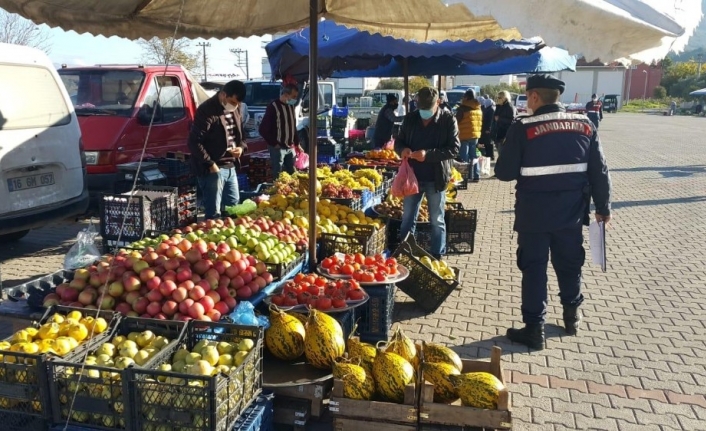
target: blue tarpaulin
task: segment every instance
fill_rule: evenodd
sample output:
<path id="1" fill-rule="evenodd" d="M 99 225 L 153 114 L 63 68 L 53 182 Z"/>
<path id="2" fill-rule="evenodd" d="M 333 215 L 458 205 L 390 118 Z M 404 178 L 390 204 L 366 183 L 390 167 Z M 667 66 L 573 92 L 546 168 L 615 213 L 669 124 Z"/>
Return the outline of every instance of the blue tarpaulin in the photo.
<path id="1" fill-rule="evenodd" d="M 545 47 L 540 38 L 511 41 L 463 41 L 423 42 L 407 41 L 347 28 L 330 21 L 323 21 L 319 24 L 318 59 L 320 77 L 387 76 L 404 76 L 403 61 L 407 61 L 409 75 L 461 75 L 478 74 L 497 75 L 530 72 L 549 72 L 575 69 L 576 59 L 562 49 Z M 267 44 L 266 49 L 273 74 L 277 78 L 288 75 L 303 77 L 308 75 L 310 34 L 308 27 Z"/>
<path id="2" fill-rule="evenodd" d="M 691 96 L 706 96 L 706 88 L 698 90 L 697 90 L 690 93 Z"/>

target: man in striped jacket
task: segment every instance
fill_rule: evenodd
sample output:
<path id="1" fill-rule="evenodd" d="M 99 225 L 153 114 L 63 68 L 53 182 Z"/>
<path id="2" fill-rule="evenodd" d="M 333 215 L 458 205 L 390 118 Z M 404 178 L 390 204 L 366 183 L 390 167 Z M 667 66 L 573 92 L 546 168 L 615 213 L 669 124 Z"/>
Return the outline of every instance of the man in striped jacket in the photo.
<path id="1" fill-rule="evenodd" d="M 298 87 L 293 84 L 284 84 L 280 92 L 280 97 L 268 105 L 259 127 L 259 133 L 268 144 L 269 148 L 273 181 L 277 179 L 282 170 L 290 174 L 294 174 L 294 148 L 299 146 L 299 138 L 297 132 L 296 106 L 298 101 Z"/>
<path id="2" fill-rule="evenodd" d="M 518 118 L 509 128 L 504 147 L 495 167 L 495 175 L 502 181 L 517 181 L 514 230 L 518 232 L 517 264 L 522 273 L 522 314 L 525 327 L 521 329 L 508 329 L 507 337 L 511 340 L 541 351 L 544 347 L 544 326 L 547 302 L 547 268 L 550 251 L 559 286 L 559 294 L 563 308 L 563 318 L 567 335 L 577 334 L 581 318 L 579 307 L 584 299 L 581 293 L 581 269 L 585 260 L 582 225 L 588 223 L 591 197 L 596 205 L 596 221 L 608 222 L 610 218 L 611 180 L 595 126 L 585 115 L 566 113 L 557 101 L 565 86 L 563 82 L 549 75 L 535 75 L 527 79 L 527 107 L 533 111 L 532 116 Z"/>

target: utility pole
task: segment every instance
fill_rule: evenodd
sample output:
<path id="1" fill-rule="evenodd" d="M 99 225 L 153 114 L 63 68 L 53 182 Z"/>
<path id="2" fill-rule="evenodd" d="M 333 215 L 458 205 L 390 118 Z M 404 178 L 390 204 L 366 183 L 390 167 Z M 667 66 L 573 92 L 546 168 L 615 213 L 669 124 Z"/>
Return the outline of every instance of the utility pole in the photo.
<path id="1" fill-rule="evenodd" d="M 235 65 L 245 72 L 246 78 L 249 81 L 249 66 L 248 51 L 244 50 L 237 48 L 239 49 L 230 49 L 230 52 L 234 54 L 237 58 Z"/>
<path id="2" fill-rule="evenodd" d="M 697 78 L 700 78 L 701 72 L 702 62 L 703 54 L 701 53 L 700 52 L 697 56 L 698 61 Z"/>
<path id="3" fill-rule="evenodd" d="M 203 62 L 204 74 L 203 81 L 206 82 L 207 80 L 207 65 L 206 48 L 211 46 L 211 44 L 207 42 L 202 42 L 196 45 L 203 48 Z"/>

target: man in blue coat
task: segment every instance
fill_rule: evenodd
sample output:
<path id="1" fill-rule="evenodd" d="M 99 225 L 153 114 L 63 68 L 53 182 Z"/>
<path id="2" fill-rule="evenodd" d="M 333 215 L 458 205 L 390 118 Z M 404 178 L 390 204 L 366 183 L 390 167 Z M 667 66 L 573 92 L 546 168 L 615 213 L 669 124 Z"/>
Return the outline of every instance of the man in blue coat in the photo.
<path id="1" fill-rule="evenodd" d="M 544 349 L 544 326 L 547 302 L 547 269 L 550 251 L 552 263 L 557 276 L 566 332 L 570 335 L 576 335 L 582 318 L 579 308 L 584 298 L 581 292 L 581 271 L 585 257 L 582 228 L 589 220 L 590 198 L 594 201 L 596 209 L 595 220 L 606 222 L 610 220 L 611 179 L 595 126 L 585 115 L 566 113 L 558 101 L 565 87 L 565 83 L 550 75 L 536 75 L 528 78 L 526 87 L 527 105 L 532 111 L 533 115 L 516 119 L 508 131 L 504 148 L 495 167 L 496 177 L 503 181 L 516 181 L 515 229 L 518 233 L 517 266 L 522 272 L 522 314 L 525 327 L 521 329 L 508 328 L 507 337 L 511 340 L 537 350 Z"/>

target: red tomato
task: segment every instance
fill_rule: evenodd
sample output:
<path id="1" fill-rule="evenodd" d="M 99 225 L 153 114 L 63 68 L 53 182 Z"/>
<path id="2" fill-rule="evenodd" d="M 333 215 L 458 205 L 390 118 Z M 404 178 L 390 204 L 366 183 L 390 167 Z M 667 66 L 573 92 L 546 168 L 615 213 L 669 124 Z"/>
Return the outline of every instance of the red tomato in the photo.
<path id="1" fill-rule="evenodd" d="M 335 308 L 343 308 L 347 306 L 347 304 L 344 297 L 342 296 L 337 296 L 339 297 L 334 297 L 332 300 L 332 307 Z"/>
<path id="2" fill-rule="evenodd" d="M 340 274 L 341 272 L 341 266 L 338 264 L 334 264 L 333 266 L 328 269 L 329 270 L 329 274 L 334 275 Z"/>
<path id="3" fill-rule="evenodd" d="M 285 296 L 283 294 L 279 294 L 272 297 L 271 300 L 272 304 L 276 305 L 277 306 L 281 306 L 283 305 L 285 300 Z"/>
<path id="4" fill-rule="evenodd" d="M 375 275 L 372 273 L 374 272 L 366 271 L 363 275 L 360 281 L 363 282 L 374 282 L 375 280 Z"/>
<path id="5" fill-rule="evenodd" d="M 364 273 L 364 271 L 362 270 L 356 270 L 352 275 L 354 280 L 360 281 L 361 280 Z"/>
<path id="6" fill-rule="evenodd" d="M 327 310 L 331 308 L 332 306 L 332 301 L 331 297 L 327 296 L 323 296 L 318 299 L 316 304 L 316 308 L 320 310 Z"/>
<path id="7" fill-rule="evenodd" d="M 395 275 L 398 274 L 398 269 L 397 264 L 393 264 L 395 265 L 389 265 L 386 267 L 387 273 L 391 275 Z"/>
<path id="8" fill-rule="evenodd" d="M 347 275 L 351 275 L 353 274 L 355 270 L 353 266 L 349 264 L 345 264 L 341 269 L 341 273 Z"/>
<path id="9" fill-rule="evenodd" d="M 396 258 L 392 257 L 387 259 L 386 258 L 385 265 L 388 265 L 386 266 L 392 265 L 397 266 L 398 262 L 397 262 Z"/>
<path id="10" fill-rule="evenodd" d="M 347 297 L 352 300 L 361 300 L 364 298 L 364 294 L 362 290 L 358 289 L 352 289 L 354 290 L 349 290 L 347 294 Z"/>
<path id="11" fill-rule="evenodd" d="M 358 253 L 354 255 L 354 261 L 359 264 L 361 265 L 365 263 L 365 257 L 363 254 L 359 253 Z"/>
<path id="12" fill-rule="evenodd" d="M 306 276 L 302 273 L 299 273 L 295 275 L 293 279 L 294 282 L 297 283 L 301 282 L 304 278 Z"/>
<path id="13" fill-rule="evenodd" d="M 296 298 L 297 298 L 297 303 L 300 304 L 308 304 L 309 301 L 312 295 L 307 291 L 303 291 L 298 294 Z"/>
<path id="14" fill-rule="evenodd" d="M 289 307 L 298 305 L 298 301 L 296 295 L 292 294 L 294 293 L 290 293 L 286 295 L 285 296 L 283 306 L 287 306 Z"/>
<path id="15" fill-rule="evenodd" d="M 327 284 L 327 280 L 325 278 L 321 277 L 317 277 L 317 278 L 315 281 L 315 285 L 319 287 L 322 287 L 326 285 Z"/>
<path id="16" fill-rule="evenodd" d="M 324 258 L 321 264 L 322 267 L 327 269 L 331 267 L 334 263 L 333 259 L 329 258 Z"/>
<path id="17" fill-rule="evenodd" d="M 375 263 L 375 258 L 372 256 L 366 256 L 364 260 L 365 265 L 371 265 Z"/>
<path id="18" fill-rule="evenodd" d="M 318 295 L 320 291 L 320 287 L 316 285 L 309 285 L 307 288 L 307 292 L 308 292 L 312 295 Z"/>
<path id="19" fill-rule="evenodd" d="M 383 272 L 376 272 L 375 275 L 375 281 L 382 282 L 386 281 L 387 279 L 387 275 Z"/>
<path id="20" fill-rule="evenodd" d="M 312 275 L 307 275 L 306 277 L 305 275 L 304 281 L 310 284 L 314 284 L 316 280 L 316 276 Z"/>
<path id="21" fill-rule="evenodd" d="M 385 262 L 385 258 L 380 254 L 376 254 L 375 257 L 375 261 L 379 263 L 383 263 Z"/>
<path id="22" fill-rule="evenodd" d="M 320 298 L 316 295 L 311 295 L 309 298 L 308 302 L 308 306 L 312 308 L 316 308 L 317 303 L 319 299 Z"/>

